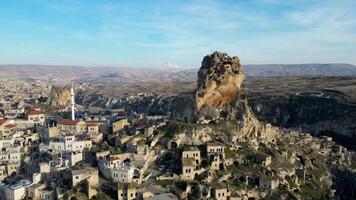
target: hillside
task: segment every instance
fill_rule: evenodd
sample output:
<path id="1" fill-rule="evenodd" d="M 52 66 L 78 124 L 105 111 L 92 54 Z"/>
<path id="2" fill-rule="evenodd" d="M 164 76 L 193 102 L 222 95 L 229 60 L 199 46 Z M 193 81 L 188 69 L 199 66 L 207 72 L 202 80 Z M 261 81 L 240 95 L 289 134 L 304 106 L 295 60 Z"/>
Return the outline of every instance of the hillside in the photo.
<path id="1" fill-rule="evenodd" d="M 57 83 L 67 83 L 73 81 L 92 83 L 100 83 L 104 84 L 109 83 L 113 83 L 117 84 L 128 83 L 157 82 L 186 81 L 193 81 L 197 79 L 197 69 L 191 69 L 179 71 L 160 68 L 156 69 L 140 68 L 106 67 L 65 66 L 32 65 L 0 65 L 1 71 L 0 76 L 0 80 L 14 79 L 21 80 L 28 80 L 39 79 Z M 290 76 L 356 76 L 356 66 L 348 64 L 293 64 L 289 65 L 277 64 L 271 65 L 245 65 L 244 69 L 246 76 L 259 77 Z"/>
<path id="2" fill-rule="evenodd" d="M 258 65 L 245 65 L 245 71 L 247 76 L 260 77 L 284 76 L 351 76 L 356 75 L 356 66 L 349 64 L 340 64 L 335 63 L 331 64 L 287 64 L 289 65 L 284 64 L 280 64 Z"/>

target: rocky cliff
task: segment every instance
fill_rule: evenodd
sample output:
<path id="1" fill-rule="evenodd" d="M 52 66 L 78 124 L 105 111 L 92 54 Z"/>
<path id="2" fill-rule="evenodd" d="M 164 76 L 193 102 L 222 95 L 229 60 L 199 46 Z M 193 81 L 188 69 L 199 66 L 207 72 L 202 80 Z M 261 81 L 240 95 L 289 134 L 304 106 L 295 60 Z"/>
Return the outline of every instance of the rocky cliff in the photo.
<path id="1" fill-rule="evenodd" d="M 47 101 L 47 104 L 52 107 L 58 107 L 69 106 L 70 104 L 71 97 L 70 94 L 70 85 L 65 85 L 67 86 L 52 86 L 52 88 Z"/>
<path id="2" fill-rule="evenodd" d="M 220 107 L 225 106 L 237 98 L 240 93 L 241 84 L 244 78 L 240 62 L 238 57 L 230 57 L 224 53 L 215 52 L 212 54 L 207 56 L 203 59 L 201 68 L 198 72 L 198 89 L 196 95 L 196 105 L 198 111 L 205 107 L 213 106 L 214 107 Z"/>
<path id="3" fill-rule="evenodd" d="M 333 137 L 334 140 L 343 145 L 355 149 L 356 127 L 355 121 L 356 119 L 356 104 L 339 98 L 340 95 L 330 94 L 325 91 L 321 93 L 317 93 L 283 96 L 266 96 L 260 95 L 249 98 L 249 102 L 256 117 L 262 121 L 268 122 L 272 124 L 286 128 L 298 129 L 304 132 L 308 132 L 314 135 L 327 135 Z"/>
<path id="4" fill-rule="evenodd" d="M 201 68 L 198 73 L 197 89 L 190 93 L 183 93 L 175 98 L 173 113 L 173 118 L 193 123 L 206 124 L 214 124 L 225 133 L 231 142 L 243 139 L 253 139 L 266 138 L 268 134 L 269 139 L 272 139 L 275 131 L 272 132 L 266 129 L 266 125 L 258 120 L 253 114 L 248 104 L 246 96 L 241 89 L 241 85 L 244 79 L 244 74 L 238 57 L 230 57 L 225 53 L 215 52 L 212 54 L 204 57 Z"/>
<path id="5" fill-rule="evenodd" d="M 248 107 L 245 95 L 241 91 L 241 85 L 244 79 L 244 74 L 238 56 L 232 57 L 228 56 L 226 53 L 214 52 L 213 54 L 205 56 L 202 62 L 202 66 L 198 72 L 198 84 L 195 96 L 196 115 L 199 122 L 208 122 L 221 119 L 226 120 L 234 120 L 245 121 L 252 117 L 251 115 L 250 108 Z"/>
<path id="6" fill-rule="evenodd" d="M 211 106 L 218 107 L 226 106 L 228 104 L 232 101 L 236 99 L 240 92 L 241 84 L 244 78 L 239 58 L 237 57 L 230 57 L 224 53 L 215 52 L 212 54 L 204 57 L 201 68 L 198 72 L 198 89 L 196 95 L 197 111 L 201 110 L 203 107 L 207 107 Z"/>

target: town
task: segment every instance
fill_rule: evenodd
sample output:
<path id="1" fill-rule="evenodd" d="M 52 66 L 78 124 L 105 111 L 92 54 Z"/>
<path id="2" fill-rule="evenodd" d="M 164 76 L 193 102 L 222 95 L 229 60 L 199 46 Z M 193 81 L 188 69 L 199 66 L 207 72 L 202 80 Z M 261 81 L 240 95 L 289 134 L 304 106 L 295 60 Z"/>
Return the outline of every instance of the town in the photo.
<path id="1" fill-rule="evenodd" d="M 169 0 L 142 1 L 134 0 L 1 0 L 0 6 L 0 200 L 356 200 L 356 0 Z"/>
<path id="2" fill-rule="evenodd" d="M 248 199 L 271 199 L 279 197 L 286 199 L 304 199 L 309 196 L 315 199 L 332 198 L 336 196 L 337 190 L 333 187 L 331 170 L 355 169 L 355 153 L 336 143 L 328 136 L 314 137 L 308 133 L 280 128 L 256 120 L 247 108 L 242 112 L 243 120 L 239 121 L 240 125 L 219 119 L 219 123 L 211 123 L 210 115 L 204 114 L 200 124 L 190 122 L 188 117 L 175 113 L 167 113 L 163 115 L 150 115 L 122 109 L 104 109 L 93 111 L 76 104 L 76 84 L 68 85 L 64 105 L 51 106 L 47 103 L 52 86 L 42 81 L 5 81 L 0 84 L 1 89 L 0 148 L 0 199 L 9 200 L 34 199 L 48 200 L 61 199 L 75 200 L 88 199 L 116 199 L 123 200 L 146 199 L 152 200 L 193 199 L 241 200 Z M 211 59 L 226 59 L 224 67 L 229 63 L 233 66 L 238 62 L 224 54 L 214 53 Z M 142 98 L 146 94 L 141 94 L 128 99 Z M 238 104 L 243 106 L 247 103 L 241 99 Z M 237 130 L 238 134 L 231 134 L 229 130 Z"/>

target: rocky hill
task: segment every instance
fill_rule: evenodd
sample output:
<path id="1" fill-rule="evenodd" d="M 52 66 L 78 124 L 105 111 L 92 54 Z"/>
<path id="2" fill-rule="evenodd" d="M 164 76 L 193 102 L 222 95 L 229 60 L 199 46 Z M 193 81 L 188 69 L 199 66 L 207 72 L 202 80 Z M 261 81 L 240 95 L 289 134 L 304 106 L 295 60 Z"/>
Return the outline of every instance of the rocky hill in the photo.
<path id="1" fill-rule="evenodd" d="M 70 105 L 71 96 L 70 95 L 70 90 L 71 86 L 70 85 L 67 85 L 63 86 L 53 86 L 49 95 L 46 103 L 51 107 L 65 107 Z"/>
<path id="2" fill-rule="evenodd" d="M 197 87 L 195 91 L 184 93 L 177 96 L 173 106 L 172 117 L 178 120 L 189 121 L 193 123 L 206 124 L 215 124 L 225 130 L 226 126 L 235 128 L 229 128 L 224 132 L 228 135 L 227 137 L 240 139 L 243 138 L 249 138 L 255 140 L 268 137 L 269 139 L 273 137 L 270 132 L 266 131 L 265 124 L 259 121 L 253 114 L 250 107 L 248 105 L 246 96 L 241 90 L 241 85 L 244 79 L 244 74 L 238 57 L 229 57 L 226 53 L 214 52 L 213 54 L 205 56 L 202 62 L 202 65 L 198 73 Z"/>
<path id="3" fill-rule="evenodd" d="M 206 163 L 206 173 L 198 171 L 199 167 L 187 162 L 183 156 L 181 161 L 183 170 L 177 168 L 176 173 L 184 171 L 186 165 L 193 166 L 197 171 L 193 178 L 187 177 L 194 181 L 187 182 L 182 177 L 181 182 L 189 184 L 195 182 L 188 199 L 206 199 L 204 198 L 197 198 L 196 194 L 204 187 L 213 187 L 219 184 L 219 188 L 228 187 L 232 197 L 239 199 L 343 199 L 341 198 L 352 199 L 353 193 L 342 189 L 351 186 L 341 173 L 351 174 L 352 154 L 346 149 L 334 143 L 331 138 L 325 137 L 319 138 L 313 138 L 310 134 L 296 130 L 289 130 L 261 121 L 256 117 L 248 103 L 241 86 L 244 79 L 244 73 L 238 57 L 231 57 L 224 53 L 216 52 L 204 58 L 198 73 L 197 89 L 178 95 L 174 106 L 173 119 L 169 121 L 158 131 L 159 139 L 157 143 L 161 147 L 167 145 L 171 150 L 205 146 L 214 145 L 222 147 L 218 150 L 207 151 L 207 155 L 211 152 L 223 153 L 217 156 L 211 156 L 211 163 Z M 172 165 L 177 166 L 178 160 L 173 160 Z M 337 187 L 341 182 L 348 186 Z M 170 156 L 174 158 L 179 158 L 179 156 Z"/>
<path id="4" fill-rule="evenodd" d="M 356 121 L 356 79 L 353 77 L 321 77 L 246 77 L 241 87 L 242 92 L 246 94 L 249 104 L 255 116 L 259 119 L 277 126 L 292 129 L 296 129 L 311 133 L 314 135 L 321 135 L 326 134 L 331 136 L 342 145 L 355 148 L 356 144 L 355 124 L 351 122 Z M 76 91 L 76 102 L 84 106 L 106 108 L 124 108 L 129 111 L 149 113 L 151 115 L 165 115 L 168 113 L 175 112 L 175 116 L 183 120 L 190 121 L 189 116 L 193 116 L 195 103 L 194 94 L 190 92 L 197 89 L 197 81 L 189 82 L 151 83 L 118 85 L 114 84 L 108 85 L 92 85 L 92 87 Z M 125 97 L 130 96 L 135 96 L 141 93 L 148 94 L 153 94 L 146 97 L 138 97 L 133 101 Z M 179 109 L 173 109 L 175 104 Z"/>
<path id="5" fill-rule="evenodd" d="M 243 121 L 248 119 L 251 115 L 250 109 L 247 105 L 246 95 L 241 92 L 241 85 L 244 79 L 244 73 L 238 57 L 229 57 L 226 53 L 214 52 L 213 54 L 205 56 L 202 62 L 202 65 L 198 72 L 197 87 L 195 91 L 181 94 L 176 97 L 175 105 L 177 109 L 173 109 L 173 114 L 175 118 L 187 121 L 197 121 L 203 123 L 208 123 L 212 121 L 227 120 L 239 120 Z"/>
<path id="6" fill-rule="evenodd" d="M 227 118 L 229 113 L 226 109 L 228 105 L 232 102 L 237 100 L 241 95 L 241 85 L 244 78 L 244 74 L 238 57 L 229 57 L 227 54 L 216 52 L 212 54 L 207 56 L 203 59 L 201 68 L 198 72 L 198 86 L 196 94 L 196 106 L 198 114 L 200 119 L 205 119 L 212 120 L 220 118 Z M 221 115 L 225 115 L 224 117 Z"/>

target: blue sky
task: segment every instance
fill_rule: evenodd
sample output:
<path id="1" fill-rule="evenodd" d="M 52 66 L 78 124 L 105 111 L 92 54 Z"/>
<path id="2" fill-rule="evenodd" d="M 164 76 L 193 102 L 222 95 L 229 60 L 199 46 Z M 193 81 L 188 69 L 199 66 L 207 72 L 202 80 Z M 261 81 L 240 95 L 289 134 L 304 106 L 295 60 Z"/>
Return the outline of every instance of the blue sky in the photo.
<path id="1" fill-rule="evenodd" d="M 356 64 L 356 0 L 319 0 L 310 0 L 196 0 L 192 1 L 184 0 L 84 0 L 0 0 L 0 64 L 34 64 L 145 67 L 156 67 L 168 62 L 189 68 L 199 67 L 203 56 L 217 50 L 240 56 L 242 64 L 289 63 L 319 63 L 338 62 Z"/>

